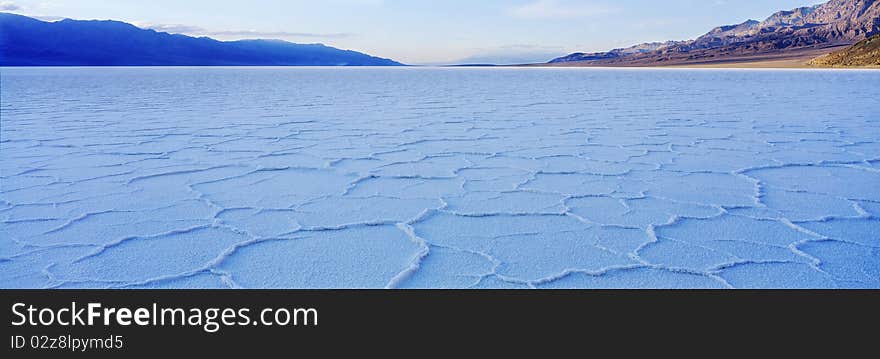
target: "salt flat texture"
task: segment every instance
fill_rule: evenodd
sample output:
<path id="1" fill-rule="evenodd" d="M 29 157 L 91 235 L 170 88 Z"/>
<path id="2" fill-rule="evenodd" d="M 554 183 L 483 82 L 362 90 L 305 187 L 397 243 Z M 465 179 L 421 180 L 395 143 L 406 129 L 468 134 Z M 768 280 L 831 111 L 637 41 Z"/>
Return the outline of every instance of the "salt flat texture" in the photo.
<path id="1" fill-rule="evenodd" d="M 212 68 L 14 69 L 1 69 L 2 89 L 0 144 L 0 288 L 228 288 L 880 288 L 880 71 L 725 71 L 715 70 Z"/>

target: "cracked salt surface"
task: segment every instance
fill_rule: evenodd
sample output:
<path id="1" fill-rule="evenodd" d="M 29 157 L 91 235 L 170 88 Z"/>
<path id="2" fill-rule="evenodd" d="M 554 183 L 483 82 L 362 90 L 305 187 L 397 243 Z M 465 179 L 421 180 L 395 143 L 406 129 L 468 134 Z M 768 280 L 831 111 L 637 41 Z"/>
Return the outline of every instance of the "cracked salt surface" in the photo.
<path id="1" fill-rule="evenodd" d="M 0 140 L 0 288 L 238 288 L 854 288 L 880 288 L 880 85 L 880 71 L 764 71 L 575 69 L 103 68 L 2 68 Z"/>

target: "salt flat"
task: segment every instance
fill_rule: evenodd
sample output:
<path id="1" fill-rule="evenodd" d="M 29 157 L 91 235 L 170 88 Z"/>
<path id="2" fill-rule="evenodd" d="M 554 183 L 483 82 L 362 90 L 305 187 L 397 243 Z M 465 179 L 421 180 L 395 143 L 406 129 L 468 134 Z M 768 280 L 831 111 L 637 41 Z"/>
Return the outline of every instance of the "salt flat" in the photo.
<path id="1" fill-rule="evenodd" d="M 238 288 L 880 288 L 880 75 L 879 71 L 403 68 L 0 68 L 0 288 Z"/>

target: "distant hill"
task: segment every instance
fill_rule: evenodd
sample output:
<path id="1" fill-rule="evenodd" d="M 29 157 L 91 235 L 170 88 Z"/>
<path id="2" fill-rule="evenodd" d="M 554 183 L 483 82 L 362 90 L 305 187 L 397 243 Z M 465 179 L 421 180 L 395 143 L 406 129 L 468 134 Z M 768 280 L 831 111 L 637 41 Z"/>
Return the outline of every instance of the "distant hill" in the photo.
<path id="1" fill-rule="evenodd" d="M 846 49 L 832 53 L 828 55 L 814 59 L 810 63 L 810 65 L 828 67 L 847 67 L 870 66 L 880 66 L 880 34 L 861 41 Z"/>
<path id="2" fill-rule="evenodd" d="M 642 44 L 628 48 L 596 53 L 577 53 L 551 60 L 549 64 L 559 64 L 597 66 L 648 66 L 720 62 L 738 58 L 759 59 L 784 59 L 787 55 L 796 56 L 831 52 L 834 48 L 855 43 L 880 32 L 880 2 L 876 0 L 832 0 L 824 4 L 777 12 L 763 21 L 749 20 L 739 24 L 717 27 L 704 35 L 692 40 Z"/>
<path id="3" fill-rule="evenodd" d="M 348 50 L 342 50 L 320 44 L 297 44 L 279 40 L 256 40 L 220 41 L 205 37 L 194 37 L 139 28 L 127 23 L 115 21 L 83 21 L 66 19 L 58 22 L 46 22 L 24 16 L 0 12 L 0 65 L 5 66 L 237 66 L 393 66 L 402 64 L 394 61 Z"/>

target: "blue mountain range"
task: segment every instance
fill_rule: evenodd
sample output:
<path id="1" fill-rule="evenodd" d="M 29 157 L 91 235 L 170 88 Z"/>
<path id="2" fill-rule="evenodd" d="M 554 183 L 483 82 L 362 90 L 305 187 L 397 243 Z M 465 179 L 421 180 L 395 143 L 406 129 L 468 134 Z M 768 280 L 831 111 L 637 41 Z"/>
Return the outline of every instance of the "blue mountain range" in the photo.
<path id="1" fill-rule="evenodd" d="M 0 66 L 398 66 L 402 64 L 389 59 L 381 58 L 354 51 L 338 49 L 320 44 L 299 44 L 278 40 L 255 40 L 221 41 L 206 37 L 194 37 L 139 28 L 131 24 L 115 21 L 84 21 L 67 19 L 55 22 L 48 22 L 11 13 L 0 13 Z"/>

